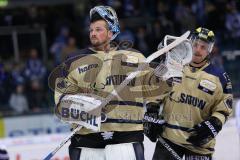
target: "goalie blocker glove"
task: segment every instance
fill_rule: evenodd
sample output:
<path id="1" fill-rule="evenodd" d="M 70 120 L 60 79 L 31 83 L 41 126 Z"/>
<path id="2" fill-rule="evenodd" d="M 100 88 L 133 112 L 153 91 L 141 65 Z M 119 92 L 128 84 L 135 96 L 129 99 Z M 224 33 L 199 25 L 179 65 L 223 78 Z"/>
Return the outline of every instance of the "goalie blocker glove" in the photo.
<path id="1" fill-rule="evenodd" d="M 163 129 L 163 126 L 165 122 L 159 114 L 160 107 L 161 103 L 155 103 L 151 102 L 146 104 L 147 111 L 144 115 L 143 124 L 144 129 L 144 133 L 152 142 L 156 142 L 158 136 L 162 133 Z"/>
<path id="2" fill-rule="evenodd" d="M 201 146 L 207 143 L 211 140 L 216 137 L 216 136 L 222 128 L 222 124 L 220 120 L 215 117 L 210 117 L 210 118 L 194 126 L 193 129 L 189 130 L 193 133 L 192 134 L 187 140 L 189 142 L 197 146 Z"/>

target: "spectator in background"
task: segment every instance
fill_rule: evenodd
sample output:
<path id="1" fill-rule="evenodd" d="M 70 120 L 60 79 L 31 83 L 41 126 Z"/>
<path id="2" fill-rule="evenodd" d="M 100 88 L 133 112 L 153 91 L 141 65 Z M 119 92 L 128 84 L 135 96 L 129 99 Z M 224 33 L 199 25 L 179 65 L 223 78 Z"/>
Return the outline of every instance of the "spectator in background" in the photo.
<path id="1" fill-rule="evenodd" d="M 147 33 L 144 27 L 139 27 L 137 31 L 136 38 L 136 45 L 140 52 L 141 50 L 142 54 L 143 52 L 145 56 L 148 56 L 149 54 L 149 49 Z"/>
<path id="2" fill-rule="evenodd" d="M 45 79 L 46 73 L 46 69 L 42 61 L 38 57 L 38 51 L 34 48 L 33 47 L 30 51 L 30 58 L 27 60 L 24 73 L 28 81 L 37 80 L 41 81 Z"/>
<path id="3" fill-rule="evenodd" d="M 193 30 L 196 26 L 196 22 L 194 17 L 191 11 L 191 10 L 190 6 L 186 5 L 182 0 L 178 0 L 178 2 L 176 6 L 175 13 L 175 18 L 176 22 L 178 25 L 180 33 L 182 33 L 187 30 Z"/>
<path id="4" fill-rule="evenodd" d="M 55 66 L 56 65 L 60 64 L 61 60 L 61 54 L 63 50 L 63 49 L 66 45 L 69 37 L 69 28 L 65 27 L 62 27 L 59 34 L 56 38 L 54 42 L 50 48 L 50 52 L 54 55 Z"/>
<path id="5" fill-rule="evenodd" d="M 62 62 L 72 56 L 76 55 L 78 50 L 79 50 L 76 44 L 76 40 L 75 37 L 69 37 L 67 44 L 63 49 L 61 55 L 61 62 Z"/>
<path id="6" fill-rule="evenodd" d="M 223 59 L 221 55 L 218 47 L 217 46 L 216 44 L 213 48 L 211 56 L 211 62 L 214 66 L 218 67 L 223 70 L 224 68 L 223 63 Z"/>
<path id="7" fill-rule="evenodd" d="M 13 86 L 16 86 L 17 84 L 21 84 L 25 83 L 24 72 L 23 74 L 23 69 L 20 63 L 14 63 L 12 69 L 11 73 L 11 77 L 12 81 L 11 82 Z"/>
<path id="8" fill-rule="evenodd" d="M 192 3 L 191 7 L 193 14 L 194 12 L 196 22 L 198 23 L 196 24 L 203 26 L 205 23 L 206 18 L 205 5 L 205 0 L 194 0 L 196 1 L 192 1 Z"/>
<path id="9" fill-rule="evenodd" d="M 126 27 L 125 23 L 122 21 L 120 21 L 121 31 L 121 33 L 116 37 L 116 41 L 120 42 L 120 43 L 124 41 L 131 41 L 129 42 L 133 43 L 135 42 L 135 38 L 132 32 L 132 31 L 127 28 Z"/>
<path id="10" fill-rule="evenodd" d="M 234 1 L 231 1 L 231 3 L 227 4 L 228 13 L 226 15 L 226 20 L 225 24 L 227 31 L 227 36 L 230 35 L 230 40 L 228 41 L 230 46 L 231 47 L 238 46 L 240 43 L 240 13 L 237 9 L 236 4 Z"/>
<path id="11" fill-rule="evenodd" d="M 16 91 L 11 94 L 9 102 L 10 107 L 15 111 L 15 112 L 20 114 L 28 111 L 29 109 L 28 102 L 26 97 L 24 93 L 24 85 L 22 84 L 18 84 L 16 87 Z"/>
<path id="12" fill-rule="evenodd" d="M 125 17 L 129 17 L 133 15 L 135 12 L 135 10 L 134 5 L 132 0 L 123 0 L 123 8 L 124 12 L 123 12 Z"/>
<path id="13" fill-rule="evenodd" d="M 4 25 L 9 26 L 13 25 L 13 15 L 9 13 L 8 15 L 7 13 L 4 17 Z"/>
<path id="14" fill-rule="evenodd" d="M 153 26 L 151 34 L 151 39 L 149 36 L 149 42 L 150 40 L 149 44 L 150 52 L 152 53 L 157 50 L 154 49 L 157 48 L 159 43 L 164 37 L 165 35 L 169 34 L 169 35 L 173 34 L 173 24 L 169 21 L 166 19 L 167 18 L 163 16 L 158 19 L 160 20 L 156 20 L 153 24 Z"/>
<path id="15" fill-rule="evenodd" d="M 38 9 L 35 5 L 31 5 L 31 6 L 27 8 L 27 20 L 26 20 L 28 25 L 29 25 L 34 28 L 36 28 L 40 26 L 41 22 L 41 18 L 39 14 Z"/>
<path id="16" fill-rule="evenodd" d="M 28 89 L 27 90 L 27 98 L 29 103 L 29 107 L 31 111 L 36 112 L 38 112 L 45 107 L 47 107 L 47 100 L 43 86 L 43 85 L 40 81 L 35 79 L 35 80 L 30 81 L 30 85 Z"/>
<path id="17" fill-rule="evenodd" d="M 7 73 L 4 68 L 4 66 L 1 62 L 0 65 L 0 103 L 3 104 L 7 103 L 8 98 L 7 91 L 6 93 L 8 85 L 7 84 L 9 79 L 8 79 L 9 77 Z"/>

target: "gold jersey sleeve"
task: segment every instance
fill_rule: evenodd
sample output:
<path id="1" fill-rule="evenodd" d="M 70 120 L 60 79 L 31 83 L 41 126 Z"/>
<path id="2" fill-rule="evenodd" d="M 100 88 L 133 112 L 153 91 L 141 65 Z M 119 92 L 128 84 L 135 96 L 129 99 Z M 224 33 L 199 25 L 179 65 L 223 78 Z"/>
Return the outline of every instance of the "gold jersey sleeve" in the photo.
<path id="1" fill-rule="evenodd" d="M 137 52 L 125 50 L 118 50 L 116 51 L 110 51 L 109 53 L 99 52 L 77 58 L 68 65 L 68 76 L 64 79 L 69 86 L 64 91 L 72 93 L 87 93 L 96 95 L 105 98 L 123 82 L 129 74 L 137 69 L 139 65 L 143 64 L 146 58 L 141 54 Z M 142 120 L 144 112 L 143 105 L 144 98 L 154 102 L 157 96 L 158 95 L 164 93 L 169 90 L 169 86 L 164 82 L 158 80 L 153 74 L 153 70 L 149 67 L 147 67 L 127 84 L 122 90 L 118 92 L 118 96 L 114 97 L 104 108 L 103 114 L 107 119 L 101 125 L 101 132 L 108 131 L 134 131 L 143 130 Z M 55 89 L 55 103 L 58 104 L 64 94 L 60 89 Z M 89 129 L 83 128 L 78 134 L 84 134 L 93 133 Z M 61 108 L 57 105 L 57 113 L 61 113 Z"/>
<path id="2" fill-rule="evenodd" d="M 162 136 L 170 140 L 175 143 L 184 147 L 194 152 L 202 154 L 211 154 L 214 152 L 215 138 L 208 143 L 203 146 L 199 147 L 194 146 L 185 140 L 190 136 L 189 129 L 195 125 L 205 120 L 211 116 L 215 116 L 224 124 L 225 122 L 232 113 L 232 100 L 233 102 L 232 88 L 230 80 L 226 73 L 218 69 L 210 64 L 206 64 L 205 66 L 200 69 L 193 68 L 187 65 L 184 69 L 184 75 L 181 83 L 174 86 L 169 96 L 164 103 L 164 108 L 163 112 L 164 118 L 167 122 Z"/>

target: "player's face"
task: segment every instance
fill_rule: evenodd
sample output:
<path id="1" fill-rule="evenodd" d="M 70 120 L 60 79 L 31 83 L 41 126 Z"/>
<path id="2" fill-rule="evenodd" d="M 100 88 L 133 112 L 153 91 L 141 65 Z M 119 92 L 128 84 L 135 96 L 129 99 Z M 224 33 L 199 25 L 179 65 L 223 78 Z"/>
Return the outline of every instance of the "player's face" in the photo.
<path id="1" fill-rule="evenodd" d="M 196 63 L 200 63 L 204 61 L 204 59 L 208 56 L 209 52 L 209 44 L 201 40 L 195 40 L 193 43 L 193 55 L 192 62 Z"/>
<path id="2" fill-rule="evenodd" d="M 90 32 L 89 34 L 91 43 L 93 46 L 94 47 L 98 47 L 105 44 L 109 43 L 111 38 L 112 34 L 107 28 L 107 23 L 103 20 L 100 20 L 96 21 L 90 24 Z"/>

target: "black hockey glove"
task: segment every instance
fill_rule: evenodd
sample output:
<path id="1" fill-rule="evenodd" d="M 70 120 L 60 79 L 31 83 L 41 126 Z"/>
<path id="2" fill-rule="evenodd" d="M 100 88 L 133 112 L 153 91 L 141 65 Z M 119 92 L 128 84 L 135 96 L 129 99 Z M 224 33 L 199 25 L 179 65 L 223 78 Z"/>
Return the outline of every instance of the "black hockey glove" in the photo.
<path id="1" fill-rule="evenodd" d="M 144 129 L 144 133 L 152 142 L 156 142 L 158 135 L 160 135 L 163 130 L 163 125 L 165 121 L 163 120 L 159 114 L 159 112 L 160 104 L 151 102 L 147 104 L 147 111 L 144 115 L 143 123 Z"/>
<path id="2" fill-rule="evenodd" d="M 194 126 L 192 130 L 191 128 L 192 134 L 187 140 L 189 142 L 197 146 L 201 146 L 207 143 L 211 140 L 216 137 L 216 136 L 222 128 L 222 124 L 220 120 L 218 118 L 214 117 L 210 117 L 210 118 Z"/>

